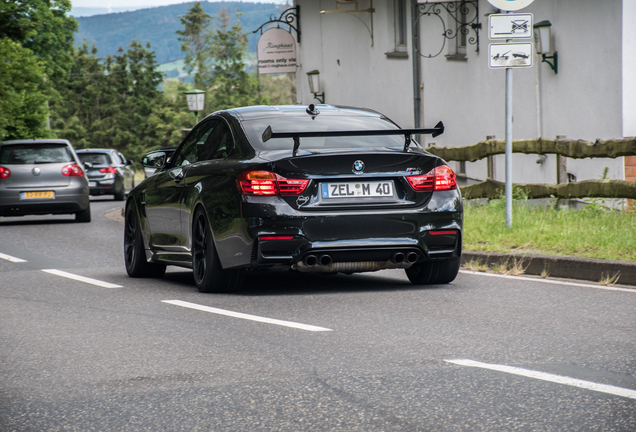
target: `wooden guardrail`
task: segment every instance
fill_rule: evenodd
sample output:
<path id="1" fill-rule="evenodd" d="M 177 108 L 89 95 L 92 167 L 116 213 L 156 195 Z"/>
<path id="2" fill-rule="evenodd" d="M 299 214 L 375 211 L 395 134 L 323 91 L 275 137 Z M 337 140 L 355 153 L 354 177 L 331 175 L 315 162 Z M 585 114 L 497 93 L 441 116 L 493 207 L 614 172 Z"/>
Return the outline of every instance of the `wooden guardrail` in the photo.
<path id="1" fill-rule="evenodd" d="M 512 144 L 512 153 L 537 154 L 554 154 L 575 159 L 586 158 L 612 158 L 636 155 L 636 138 L 617 139 L 589 141 L 565 139 L 548 139 L 540 138 L 532 140 L 514 140 Z M 571 198 L 621 198 L 636 199 L 636 183 L 622 180 L 586 180 L 585 181 L 557 184 L 515 184 L 515 187 L 522 189 L 529 198 L 542 198 L 553 197 L 566 199 Z M 472 162 L 491 156 L 499 154 L 505 154 L 505 140 L 487 139 L 471 146 L 455 147 L 439 147 L 433 146 L 426 149 L 431 153 L 447 161 Z M 504 189 L 504 183 L 488 179 L 482 182 L 467 186 L 461 187 L 462 194 L 466 199 L 479 198 L 494 198 L 501 195 Z"/>

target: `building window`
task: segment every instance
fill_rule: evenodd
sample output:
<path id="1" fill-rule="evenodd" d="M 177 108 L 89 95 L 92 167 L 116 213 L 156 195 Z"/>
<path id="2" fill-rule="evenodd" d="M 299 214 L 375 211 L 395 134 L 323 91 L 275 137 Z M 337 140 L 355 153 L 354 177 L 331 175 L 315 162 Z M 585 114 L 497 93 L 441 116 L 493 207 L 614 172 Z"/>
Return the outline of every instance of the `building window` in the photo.
<path id="1" fill-rule="evenodd" d="M 467 23 L 467 8 L 463 2 L 455 2 L 455 10 L 457 11 L 456 18 L 449 14 L 449 21 L 450 25 L 454 26 L 453 31 L 454 37 L 449 45 L 449 51 L 446 57 L 449 60 L 455 60 L 466 61 L 467 30 L 468 28 L 465 23 Z"/>
<path id="2" fill-rule="evenodd" d="M 403 52 L 407 52 L 407 0 L 395 0 L 395 51 Z"/>
<path id="3" fill-rule="evenodd" d="M 393 19 L 392 19 L 394 28 L 393 49 L 385 54 L 387 58 L 404 59 L 408 59 L 407 47 L 408 41 L 408 29 L 407 16 L 408 0 L 393 0 Z"/>

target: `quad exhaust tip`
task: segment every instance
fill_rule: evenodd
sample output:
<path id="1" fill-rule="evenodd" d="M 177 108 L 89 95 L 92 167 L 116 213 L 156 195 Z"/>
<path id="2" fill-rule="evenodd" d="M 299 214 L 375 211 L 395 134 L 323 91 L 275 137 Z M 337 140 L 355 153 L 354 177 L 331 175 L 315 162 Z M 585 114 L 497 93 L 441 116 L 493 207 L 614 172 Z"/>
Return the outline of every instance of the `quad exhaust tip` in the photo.
<path id="1" fill-rule="evenodd" d="M 304 263 L 307 267 L 312 267 L 316 265 L 318 260 L 316 259 L 318 258 L 314 255 L 310 255 L 305 258 Z"/>
<path id="2" fill-rule="evenodd" d="M 322 255 L 319 257 L 319 261 L 320 265 L 325 266 L 327 266 L 331 264 L 332 262 L 332 257 L 329 255 L 328 255 L 324 254 L 326 255 Z"/>
<path id="3" fill-rule="evenodd" d="M 405 261 L 405 255 L 401 252 L 397 252 L 392 255 L 391 260 L 394 263 L 399 264 Z"/>
<path id="4" fill-rule="evenodd" d="M 407 257 L 407 262 L 412 264 L 418 261 L 418 254 L 415 252 L 410 252 Z"/>

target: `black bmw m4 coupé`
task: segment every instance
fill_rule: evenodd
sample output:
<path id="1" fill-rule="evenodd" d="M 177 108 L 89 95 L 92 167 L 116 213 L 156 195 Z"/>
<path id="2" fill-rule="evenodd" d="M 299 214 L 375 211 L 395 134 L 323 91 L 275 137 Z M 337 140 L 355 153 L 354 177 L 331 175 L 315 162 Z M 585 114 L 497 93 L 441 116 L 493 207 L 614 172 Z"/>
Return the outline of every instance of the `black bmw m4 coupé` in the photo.
<path id="1" fill-rule="evenodd" d="M 162 277 L 167 265 L 193 268 L 195 285 L 202 292 L 228 292 L 241 288 L 246 272 L 282 268 L 311 273 L 350 273 L 402 268 L 413 284 L 441 284 L 453 281 L 459 270 L 462 240 L 463 206 L 455 175 L 443 160 L 425 151 L 411 136 L 419 134 L 441 134 L 445 128 L 441 122 L 431 129 L 402 129 L 385 116 L 370 110 L 324 105 L 310 106 L 258 106 L 219 111 L 208 116 L 191 131 L 167 162 L 163 163 L 153 151 L 152 168 L 158 171 L 140 183 L 128 196 L 125 213 L 124 255 L 127 273 L 133 277 Z"/>

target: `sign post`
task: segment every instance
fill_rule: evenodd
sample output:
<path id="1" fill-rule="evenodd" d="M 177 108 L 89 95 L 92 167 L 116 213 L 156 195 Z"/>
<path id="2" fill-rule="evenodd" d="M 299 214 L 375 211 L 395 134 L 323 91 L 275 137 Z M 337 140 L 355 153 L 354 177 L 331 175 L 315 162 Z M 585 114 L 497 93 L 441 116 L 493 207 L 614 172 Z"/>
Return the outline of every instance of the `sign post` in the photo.
<path id="1" fill-rule="evenodd" d="M 512 71 L 514 67 L 527 67 L 532 66 L 532 42 L 512 44 L 514 39 L 525 38 L 532 38 L 532 14 L 513 14 L 511 12 L 524 8 L 535 0 L 488 0 L 493 6 L 508 13 L 489 16 L 489 39 L 506 39 L 506 44 L 489 44 L 489 67 L 494 69 L 503 67 L 506 71 L 505 86 L 505 159 L 506 166 L 505 173 L 505 228 L 512 228 L 512 197 L 513 193 L 512 176 L 512 102 L 513 78 Z"/>

